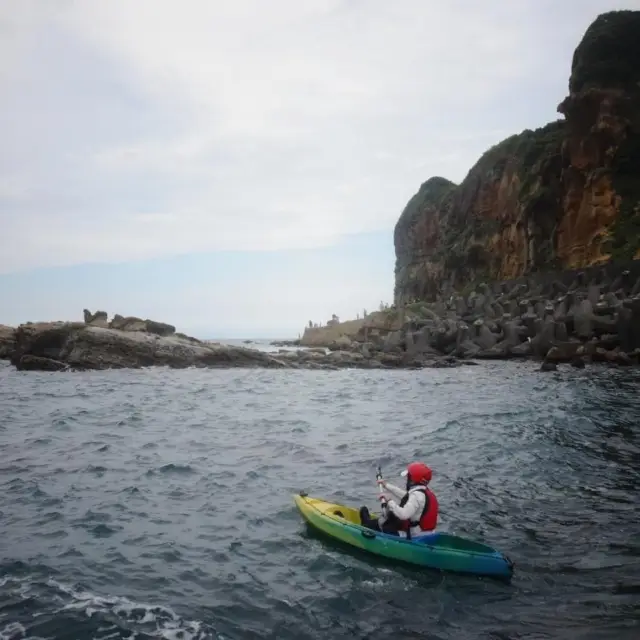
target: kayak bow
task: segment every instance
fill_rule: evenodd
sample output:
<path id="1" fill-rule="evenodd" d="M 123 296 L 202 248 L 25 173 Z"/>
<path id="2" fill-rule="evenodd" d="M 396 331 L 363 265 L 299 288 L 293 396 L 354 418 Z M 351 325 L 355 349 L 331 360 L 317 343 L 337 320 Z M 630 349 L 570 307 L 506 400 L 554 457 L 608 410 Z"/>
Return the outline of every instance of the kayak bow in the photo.
<path id="1" fill-rule="evenodd" d="M 408 539 L 379 532 L 363 527 L 360 523 L 359 511 L 353 508 L 310 497 L 304 492 L 294 496 L 294 501 L 304 520 L 312 527 L 332 538 L 376 555 L 422 567 L 454 572 L 511 579 L 513 572 L 513 564 L 508 557 L 489 546 L 448 533 L 432 532 Z"/>

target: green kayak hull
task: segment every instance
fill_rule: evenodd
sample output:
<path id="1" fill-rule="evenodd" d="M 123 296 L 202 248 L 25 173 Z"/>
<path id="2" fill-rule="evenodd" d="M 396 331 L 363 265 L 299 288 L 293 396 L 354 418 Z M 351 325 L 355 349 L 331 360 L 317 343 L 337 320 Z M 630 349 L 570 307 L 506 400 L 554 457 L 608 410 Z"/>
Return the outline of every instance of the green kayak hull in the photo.
<path id="1" fill-rule="evenodd" d="M 514 569 L 513 562 L 505 555 L 489 546 L 447 533 L 434 532 L 414 537 L 410 540 L 396 536 L 382 533 L 363 527 L 360 523 L 359 511 L 353 508 L 310 497 L 302 492 L 294 497 L 295 504 L 306 523 L 329 537 L 370 553 L 389 559 L 421 567 L 445 571 L 508 579 L 512 577 Z"/>

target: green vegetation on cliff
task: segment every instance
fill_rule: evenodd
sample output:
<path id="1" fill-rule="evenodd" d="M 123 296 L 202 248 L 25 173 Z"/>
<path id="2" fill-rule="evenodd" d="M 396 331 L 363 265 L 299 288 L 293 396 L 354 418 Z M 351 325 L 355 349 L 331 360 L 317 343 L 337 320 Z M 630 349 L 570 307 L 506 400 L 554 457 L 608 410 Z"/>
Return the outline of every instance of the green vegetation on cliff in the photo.
<path id="1" fill-rule="evenodd" d="M 611 254 L 613 259 L 621 261 L 631 260 L 640 250 L 640 131 L 629 131 L 624 143 L 620 146 L 613 160 L 613 187 L 621 199 L 618 216 L 611 230 Z"/>
<path id="2" fill-rule="evenodd" d="M 500 141 L 481 156 L 458 187 L 441 177 L 426 181 L 406 207 L 395 229 L 396 263 L 395 301 L 432 299 L 452 286 L 457 289 L 480 280 L 511 279 L 537 271 L 583 268 L 611 259 L 625 262 L 640 255 L 640 11 L 614 11 L 599 15 L 585 32 L 573 55 L 569 85 L 570 93 L 557 108 L 564 117 L 532 131 L 528 129 Z"/>
<path id="3" fill-rule="evenodd" d="M 501 231 L 500 211 L 481 212 L 475 209 L 477 194 L 481 186 L 487 187 L 501 181 L 508 170 L 520 185 L 514 206 L 520 207 L 527 232 L 537 236 L 536 249 L 529 258 L 532 268 L 536 269 L 547 261 L 552 259 L 554 254 L 553 233 L 559 218 L 559 183 L 561 167 L 561 150 L 565 127 L 564 120 L 557 120 L 535 130 L 527 130 L 509 137 L 495 145 L 483 154 L 456 190 L 453 198 L 454 206 L 442 229 L 442 241 L 435 251 L 435 258 L 443 260 L 446 270 L 458 269 L 457 280 L 470 277 L 495 278 L 499 265 L 499 256 L 492 256 L 484 245 L 485 241 Z"/>
<path id="4" fill-rule="evenodd" d="M 570 89 L 572 94 L 592 87 L 603 88 L 618 88 L 627 89 L 640 82 L 640 11 L 621 10 L 608 12 L 598 16 L 586 31 L 573 56 Z"/>
<path id="5" fill-rule="evenodd" d="M 625 261 L 631 260 L 640 250 L 640 11 L 621 10 L 600 14 L 588 28 L 573 57 L 570 91 L 574 93 L 591 89 L 616 89 L 624 92 L 626 97 L 620 108 L 621 114 L 628 122 L 622 142 L 615 152 L 611 164 L 612 185 L 620 200 L 618 216 L 611 229 L 607 248 L 614 260 Z"/>
<path id="6" fill-rule="evenodd" d="M 429 179 L 423 183 L 418 191 L 409 201 L 405 207 L 396 225 L 396 228 L 405 229 L 409 228 L 421 214 L 428 205 L 439 206 L 446 195 L 450 193 L 456 186 L 454 183 L 442 177 L 435 176 Z"/>

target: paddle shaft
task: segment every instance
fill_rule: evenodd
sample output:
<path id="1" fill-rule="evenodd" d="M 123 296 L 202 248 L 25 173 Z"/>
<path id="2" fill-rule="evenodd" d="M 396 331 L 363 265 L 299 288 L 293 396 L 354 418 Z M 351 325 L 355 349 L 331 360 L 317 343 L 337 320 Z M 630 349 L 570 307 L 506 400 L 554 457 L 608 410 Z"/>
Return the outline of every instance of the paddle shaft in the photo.
<path id="1" fill-rule="evenodd" d="M 383 478 L 380 466 L 379 468 L 378 466 L 376 474 L 376 480 L 378 491 L 378 496 L 381 506 L 382 515 L 386 520 L 387 514 L 387 501 L 386 497 L 383 492 L 382 479 Z"/>

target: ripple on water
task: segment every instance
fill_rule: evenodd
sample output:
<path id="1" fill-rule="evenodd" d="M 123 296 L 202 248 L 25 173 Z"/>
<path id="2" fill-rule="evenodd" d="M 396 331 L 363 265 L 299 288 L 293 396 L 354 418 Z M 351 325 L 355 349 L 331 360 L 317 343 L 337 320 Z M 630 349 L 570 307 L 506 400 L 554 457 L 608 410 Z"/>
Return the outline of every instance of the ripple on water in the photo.
<path id="1" fill-rule="evenodd" d="M 0 638 L 126 638 L 130 637 L 201 638 L 382 638 L 398 636 L 434 638 L 638 638 L 640 614 L 640 521 L 637 504 L 640 469 L 638 372 L 607 369 L 541 375 L 528 363 L 487 363 L 477 367 L 409 372 L 164 370 L 91 372 L 31 378 L 0 366 L 0 402 L 4 417 L 0 436 L 0 509 L 3 526 L 0 550 Z M 516 559 L 516 575 L 510 586 L 481 579 L 402 568 L 340 547 L 305 529 L 293 505 L 292 494 L 300 489 L 357 505 L 375 502 L 373 475 L 379 463 L 390 477 L 412 458 L 424 458 L 433 466 L 444 528 L 492 544 Z"/>

